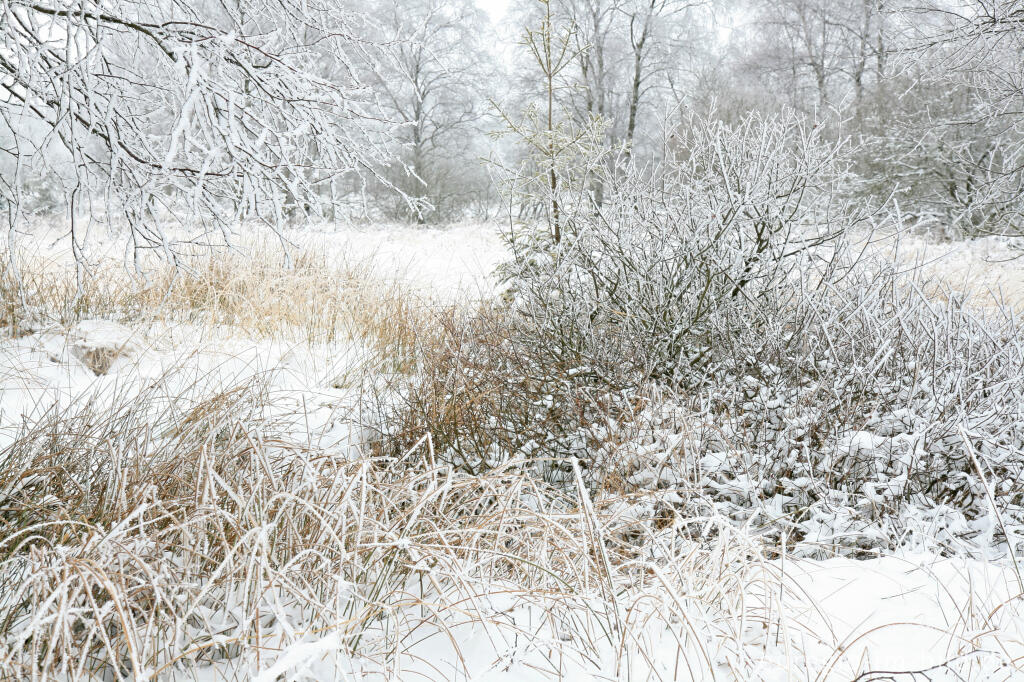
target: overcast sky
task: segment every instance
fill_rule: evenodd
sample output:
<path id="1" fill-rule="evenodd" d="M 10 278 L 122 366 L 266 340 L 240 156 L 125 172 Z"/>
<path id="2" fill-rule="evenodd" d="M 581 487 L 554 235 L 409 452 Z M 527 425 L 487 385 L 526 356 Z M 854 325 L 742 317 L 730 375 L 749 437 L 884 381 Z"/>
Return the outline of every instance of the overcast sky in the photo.
<path id="1" fill-rule="evenodd" d="M 492 21 L 497 22 L 501 19 L 510 3 L 510 0 L 476 0 L 476 3 L 490 14 Z"/>

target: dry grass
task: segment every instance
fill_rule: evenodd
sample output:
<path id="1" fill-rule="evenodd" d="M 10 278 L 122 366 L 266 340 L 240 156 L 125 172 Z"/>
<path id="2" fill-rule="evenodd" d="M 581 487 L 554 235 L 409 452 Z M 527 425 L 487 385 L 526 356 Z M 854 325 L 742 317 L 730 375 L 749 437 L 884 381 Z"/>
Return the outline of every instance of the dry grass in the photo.
<path id="1" fill-rule="evenodd" d="M 160 263 L 144 275 L 130 272 L 111 260 L 91 268 L 78 279 L 72 267 L 20 254 L 16 271 L 8 266 L 9 254 L 0 254 L 5 266 L 0 272 L 0 325 L 15 337 L 49 326 L 69 327 L 82 319 L 99 318 L 121 321 L 139 329 L 155 322 L 185 323 L 253 338 L 274 338 L 318 344 L 357 341 L 370 347 L 386 369 L 404 372 L 411 371 L 417 347 L 437 328 L 437 316 L 452 316 L 455 306 L 441 306 L 397 283 L 383 283 L 373 272 L 373 263 L 331 263 L 321 253 L 286 252 L 271 242 L 262 242 L 241 250 L 200 251 L 175 267 Z"/>
<path id="2" fill-rule="evenodd" d="M 357 340 L 372 346 L 379 363 L 357 369 L 357 380 L 400 374 L 375 395 L 386 409 L 376 445 L 363 453 L 319 445 L 300 427 L 307 414 L 281 415 L 264 377 L 219 386 L 183 373 L 54 407 L 24 426 L 0 454 L 0 679 L 101 680 L 244 679 L 322 680 L 376 673 L 391 679 L 448 680 L 486 671 L 560 679 L 580 670 L 611 679 L 649 680 L 850 679 L 872 668 L 860 645 L 870 632 L 833 627 L 823 606 L 803 592 L 792 562 L 769 553 L 760 542 L 720 518 L 682 518 L 668 491 L 641 492 L 620 482 L 626 471 L 583 471 L 575 457 L 559 455 L 559 443 L 582 437 L 588 449 L 633 440 L 643 425 L 630 420 L 645 405 L 628 400 L 613 405 L 587 389 L 594 379 L 553 363 L 538 374 L 531 353 L 522 354 L 501 311 L 441 307 L 374 279 L 369 268 L 329 263 L 314 254 L 295 254 L 289 266 L 269 247 L 252 258 L 238 253 L 198 254 L 185 271 L 155 270 L 146 281 L 115 267 L 96 268 L 80 288 L 70 271 L 26 262 L 21 293 L 8 270 L 0 278 L 5 323 L 13 333 L 97 316 L 137 324 L 187 322 L 264 338 L 299 337 L 312 343 Z M 933 626 L 943 637 L 951 675 L 1013 670 L 1021 664 L 999 634 L 1012 627 L 1020 597 L 994 598 L 972 588 L 959 619 Z M 531 462 L 515 458 L 525 442 L 554 431 L 557 437 Z M 561 481 L 535 476 L 538 460 L 557 461 Z M 588 436 L 587 429 L 611 417 L 618 428 Z M 980 663 L 971 652 L 998 651 Z M 287 662 L 303 646 L 304 659 Z"/>
<path id="3" fill-rule="evenodd" d="M 378 443 L 389 455 L 409 447 L 424 433 L 430 433 L 442 460 L 470 473 L 480 473 L 511 458 L 527 457 L 531 469 L 551 483 L 572 481 L 567 462 L 581 457 L 588 484 L 604 490 L 617 489 L 613 481 L 622 477 L 622 470 L 593 453 L 614 450 L 617 444 L 634 439 L 638 431 L 637 414 L 648 404 L 647 397 L 638 391 L 614 391 L 599 378 L 530 345 L 531 337 L 523 334 L 512 313 L 502 306 L 482 306 L 469 315 L 455 315 L 437 319 L 437 332 L 419 345 L 417 373 L 398 390 L 388 385 L 383 398 L 387 436 Z M 613 422 L 614 430 L 598 428 Z"/>
<path id="4" fill-rule="evenodd" d="M 554 489 L 525 474 L 519 461 L 473 476 L 437 464 L 429 436 L 398 457 L 360 457 L 296 442 L 266 411 L 272 399 L 261 379 L 216 389 L 171 374 L 141 392 L 126 392 L 103 406 L 89 399 L 46 415 L 3 451 L 0 558 L 0 678 L 29 680 L 96 680 L 244 679 L 341 680 L 357 664 L 386 678 L 444 680 L 490 671 L 557 678 L 580 670 L 609 679 L 654 680 L 777 679 L 779 674 L 810 679 L 847 679 L 870 668 L 862 643 L 902 624 L 851 628 L 830 622 L 825 609 L 800 589 L 813 566 L 766 560 L 760 544 L 721 519 L 686 520 L 701 527 L 699 543 L 681 539 L 678 523 L 634 512 L 659 501 L 656 495 L 591 499 L 576 466 L 574 489 Z M 927 626 L 948 636 L 948 670 L 978 674 L 988 669 L 975 652 L 992 649 L 995 629 L 1010 626 L 1018 600 L 994 599 L 980 585 L 970 591 L 957 619 Z M 305 647 L 306 658 L 288 663 L 295 646 Z"/>
<path id="5" fill-rule="evenodd" d="M 101 412 L 91 400 L 46 415 L 4 450 L 0 549 L 4 599 L 0 614 L 0 668 L 5 679 L 152 679 L 216 664 L 236 673 L 267 669 L 288 644 L 329 639 L 337 649 L 386 671 L 415 664 L 416 632 L 449 640 L 460 660 L 470 659 L 473 652 L 460 650 L 460 629 L 480 626 L 499 642 L 520 641 L 517 654 L 540 662 L 560 636 L 559 655 L 580 663 L 613 651 L 615 667 L 634 666 L 657 638 L 673 637 L 684 665 L 713 674 L 715 644 L 746 620 L 766 619 L 775 588 L 755 586 L 774 579 L 771 566 L 757 560 L 756 546 L 733 536 L 708 549 L 680 546 L 650 524 L 615 514 L 613 509 L 548 488 L 506 466 L 475 477 L 432 465 L 429 440 L 402 458 L 355 459 L 293 442 L 263 415 L 269 398 L 259 381 L 208 393 L 171 375 L 141 393 L 120 396 Z M 652 563 L 627 536 L 659 545 L 665 557 Z M 532 628 L 516 622 L 513 611 L 540 619 Z M 496 593 L 513 606 L 496 610 L 491 601 Z M 652 593 L 660 583 L 674 591 L 672 597 Z M 560 663 L 547 658 L 554 676 Z"/>

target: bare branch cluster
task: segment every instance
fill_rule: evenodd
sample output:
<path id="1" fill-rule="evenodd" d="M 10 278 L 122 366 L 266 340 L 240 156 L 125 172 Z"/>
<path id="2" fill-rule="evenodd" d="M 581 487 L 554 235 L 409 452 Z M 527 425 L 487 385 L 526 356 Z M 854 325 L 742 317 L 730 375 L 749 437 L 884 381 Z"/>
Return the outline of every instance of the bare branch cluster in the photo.
<path id="1" fill-rule="evenodd" d="M 0 8 L 3 42 L 0 51 L 0 128 L 7 171 L 0 186 L 11 226 L 18 225 L 24 211 L 26 181 L 43 170 L 52 172 L 74 218 L 86 212 L 128 222 L 136 249 L 162 249 L 172 256 L 169 226 L 223 230 L 249 218 L 279 226 L 292 215 L 330 216 L 345 202 L 346 184 L 362 175 L 373 174 L 385 163 L 390 127 L 368 106 L 370 94 L 357 78 L 355 63 L 371 46 L 361 40 L 357 16 L 328 0 L 310 2 L 241 0 L 216 6 L 182 0 L 129 0 L 112 4 L 87 0 L 5 0 Z"/>

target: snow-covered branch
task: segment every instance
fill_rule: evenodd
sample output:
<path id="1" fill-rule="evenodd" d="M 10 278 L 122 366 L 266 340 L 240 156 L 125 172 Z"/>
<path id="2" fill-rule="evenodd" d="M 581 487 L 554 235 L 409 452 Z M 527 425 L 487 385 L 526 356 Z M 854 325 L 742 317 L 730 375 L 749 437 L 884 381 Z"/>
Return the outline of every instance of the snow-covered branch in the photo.
<path id="1" fill-rule="evenodd" d="M 12 224 L 24 209 L 26 183 L 43 171 L 55 181 L 76 214 L 90 201 L 90 213 L 128 222 L 136 249 L 160 248 L 170 255 L 173 241 L 167 227 L 223 231 L 248 218 L 278 226 L 298 215 L 330 216 L 341 206 L 352 179 L 375 173 L 388 162 L 385 150 L 392 126 L 374 115 L 370 94 L 357 78 L 357 63 L 367 62 L 373 46 L 358 38 L 358 17 L 332 0 L 236 0 L 215 4 L 192 0 L 1 0 L 0 111 L 3 162 L 12 166 L 0 185 L 0 197 L 7 204 Z"/>

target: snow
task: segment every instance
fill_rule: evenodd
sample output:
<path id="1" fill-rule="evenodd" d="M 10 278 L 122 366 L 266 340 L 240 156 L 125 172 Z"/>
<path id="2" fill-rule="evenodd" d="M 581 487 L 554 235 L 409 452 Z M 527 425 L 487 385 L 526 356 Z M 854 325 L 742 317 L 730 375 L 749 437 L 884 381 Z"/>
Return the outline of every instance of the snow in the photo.
<path id="1" fill-rule="evenodd" d="M 964 241 L 941 241 L 925 235 L 908 233 L 889 235 L 873 235 L 862 237 L 869 249 L 889 255 L 894 261 L 910 266 L 921 266 L 925 274 L 938 278 L 957 290 L 970 292 L 981 300 L 990 299 L 1020 303 L 1024 301 L 1024 270 L 1020 266 L 1020 258 L 1024 253 L 1024 243 L 1021 239 L 995 236 L 977 238 Z"/>
<path id="2" fill-rule="evenodd" d="M 678 625 L 645 610 L 639 601 L 632 616 L 647 621 L 634 646 L 621 649 L 587 629 L 596 625 L 582 612 L 575 614 L 577 631 L 551 627 L 551 613 L 499 584 L 490 585 L 490 594 L 465 586 L 488 618 L 452 617 L 443 626 L 420 625 L 413 643 L 384 665 L 339 655 L 338 637 L 328 635 L 293 644 L 253 679 L 267 682 L 281 678 L 292 680 L 360 679 L 373 680 L 471 680 L 475 682 L 570 680 L 590 682 L 613 679 L 738 679 L 729 671 L 746 656 L 753 676 L 739 679 L 782 680 L 798 678 L 797 670 L 819 679 L 849 679 L 860 671 L 879 671 L 873 679 L 888 679 L 881 671 L 891 671 L 899 679 L 914 679 L 913 672 L 926 671 L 930 680 L 1019 679 L 1005 664 L 1024 654 L 1024 620 L 1011 603 L 1018 590 L 1001 567 L 976 562 L 922 555 L 859 561 L 844 559 L 774 562 L 788 593 L 776 606 L 784 613 L 768 626 L 753 619 L 741 627 L 745 651 L 731 651 L 722 632 L 699 611 L 689 611 L 690 627 L 707 627 L 703 644 L 712 665 L 710 670 L 689 678 L 690 669 L 678 659 Z M 214 666 L 203 679 L 220 679 Z M 756 589 L 746 595 L 756 599 Z"/>
<path id="3" fill-rule="evenodd" d="M 495 269 L 508 255 L 495 226 L 463 223 L 443 228 L 399 225 L 389 226 L 325 226 L 285 232 L 284 238 L 301 248 L 328 254 L 334 259 L 344 262 L 373 263 L 375 274 L 384 281 L 411 283 L 421 291 L 446 298 L 485 297 L 493 293 L 495 285 L 491 276 Z"/>
<path id="4" fill-rule="evenodd" d="M 466 680 L 482 682 L 542 680 L 689 679 L 690 671 L 677 660 L 684 614 L 702 643 L 686 645 L 709 651 L 712 672 L 721 679 L 736 679 L 735 669 L 753 671 L 751 679 L 847 679 L 865 670 L 902 671 L 903 679 L 915 679 L 909 671 L 926 671 L 929 679 L 1024 679 L 1007 665 L 1024 657 L 1024 620 L 1017 569 L 1009 560 L 948 557 L 911 547 L 874 559 L 786 557 L 763 561 L 763 569 L 772 579 L 720 586 L 738 599 L 769 604 L 778 611 L 744 623 L 718 618 L 691 593 L 680 608 L 658 606 L 682 598 L 657 585 L 649 588 L 657 599 L 631 594 L 632 603 L 608 605 L 598 590 L 556 608 L 499 580 L 468 579 L 446 603 L 465 603 L 466 613 L 451 612 L 426 619 L 408 633 L 399 655 L 356 657 L 344 654 L 337 632 L 300 636 L 250 674 L 260 682 L 339 679 Z M 335 386 L 347 363 L 358 363 L 361 349 L 348 341 L 319 346 L 217 333 L 181 324 L 160 324 L 138 329 L 103 320 L 85 320 L 68 329 L 42 328 L 0 345 L 0 448 L 9 444 L 20 426 L 40 418 L 53 404 L 66 406 L 91 395 L 101 401 L 142 388 L 172 371 L 182 386 L 195 381 L 209 388 L 234 384 L 256 376 L 267 376 L 277 412 L 289 419 L 298 439 L 356 455 L 361 436 L 347 416 L 359 387 Z M 505 254 L 493 227 L 461 224 L 450 229 L 334 227 L 285 234 L 296 246 L 329 254 L 333 258 L 371 262 L 378 277 L 408 283 L 429 294 L 454 300 L 492 295 L 496 289 L 490 274 Z M 920 241 L 902 245 L 917 257 L 954 264 L 947 277 L 970 276 L 1003 246 L 983 241 L 956 250 Z M 914 447 L 906 428 L 893 425 L 855 432 L 843 442 L 849 453 Z M 624 619 L 642 619 L 627 642 L 600 635 L 598 614 L 610 609 Z M 977 284 L 1024 292 L 1017 266 L 986 266 Z M 161 679 L 218 680 L 234 674 L 227 662 L 189 673 L 169 671 Z M 366 636 L 368 649 L 385 650 L 392 637 L 385 620 Z M 706 454 L 700 464 L 706 471 L 722 468 L 736 453 L 717 451 Z M 82 358 L 101 350 L 116 356 L 103 371 L 92 370 Z M 639 469 L 632 483 L 660 485 L 662 470 Z M 883 485 L 866 488 L 866 497 L 882 504 L 889 493 Z M 418 605 L 390 615 L 395 626 L 424 609 Z M 734 478 L 729 484 L 748 493 L 749 482 Z M 654 447 L 642 457 L 666 458 Z M 395 547 L 409 552 L 408 540 L 398 539 Z M 806 487 L 811 479 L 798 479 L 791 484 Z M 834 529 L 821 528 L 822 541 Z M 661 570 L 651 558 L 648 571 Z M 678 439 L 663 451 L 675 451 Z"/>

